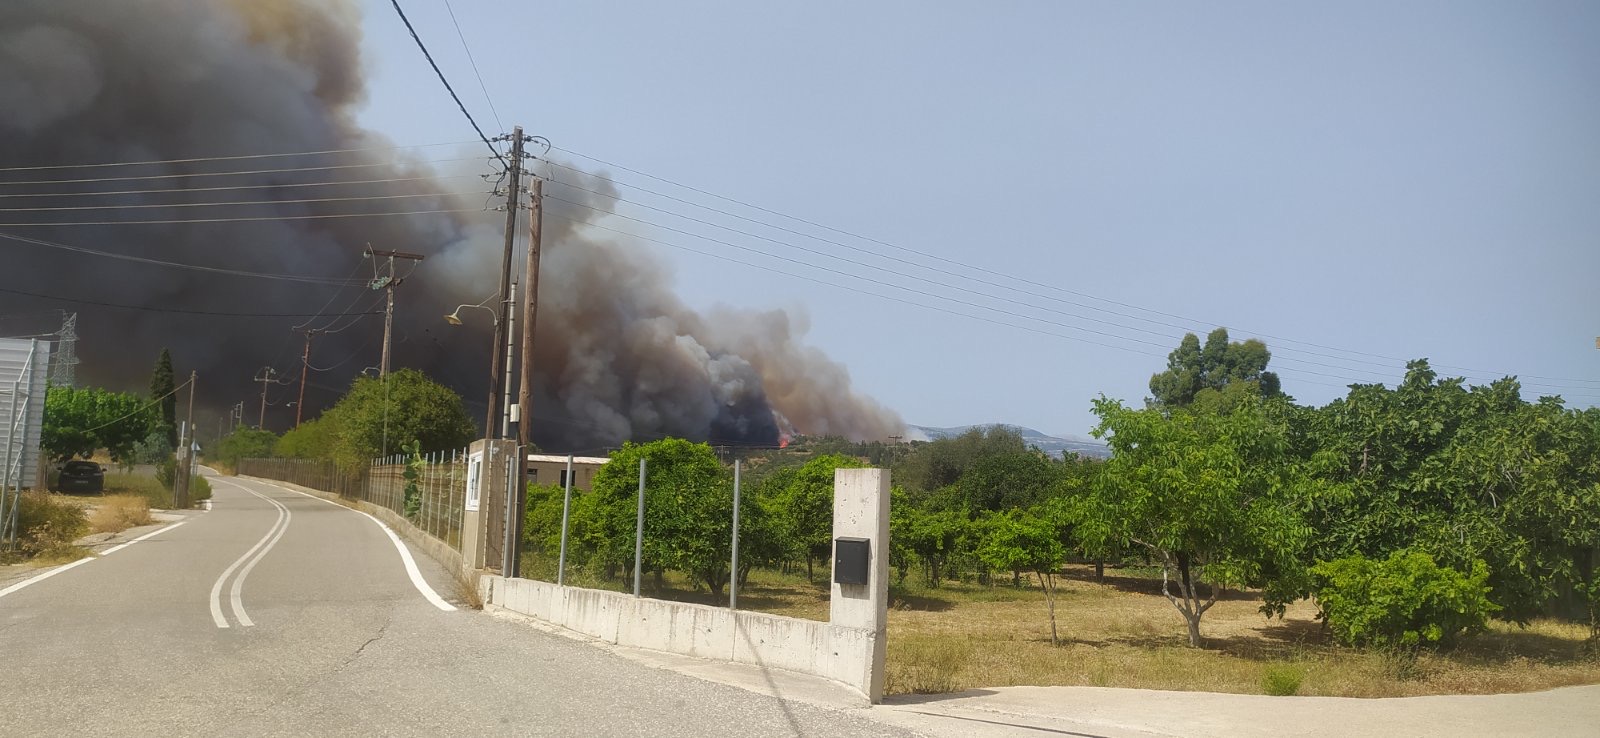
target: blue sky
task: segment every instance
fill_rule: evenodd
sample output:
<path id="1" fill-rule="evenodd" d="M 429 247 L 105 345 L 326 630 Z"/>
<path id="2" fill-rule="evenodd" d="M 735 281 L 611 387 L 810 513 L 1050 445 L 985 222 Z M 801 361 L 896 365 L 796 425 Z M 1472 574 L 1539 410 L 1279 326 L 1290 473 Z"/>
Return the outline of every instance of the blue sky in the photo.
<path id="1" fill-rule="evenodd" d="M 1427 357 L 1479 382 L 1509 371 L 1524 376 L 1526 395 L 1561 393 L 1575 406 L 1600 403 L 1600 5 L 1586 2 L 1230 3 L 652 3 L 452 1 L 503 125 L 520 124 L 566 149 L 1004 277 L 789 221 L 612 169 L 616 178 L 835 241 L 985 280 L 973 282 L 623 190 L 627 198 L 969 290 L 877 272 L 873 278 L 962 301 L 958 304 L 792 265 L 773 266 L 852 286 L 845 290 L 641 242 L 672 264 L 679 292 L 690 305 L 803 309 L 810 317 L 809 341 L 849 367 L 857 386 L 920 425 L 1013 422 L 1055 433 L 1085 433 L 1093 424 L 1088 402 L 1100 393 L 1138 403 L 1182 330 L 1226 325 L 1236 338 L 1263 337 L 1291 395 L 1321 405 L 1352 381 L 1395 381 L 1406 357 Z M 467 140 L 472 134 L 385 1 L 368 0 L 363 50 L 371 77 L 364 123 L 404 145 Z M 498 129 L 442 0 L 402 2 L 479 123 Z M 637 217 L 861 274 L 869 270 L 637 208 Z M 740 259 L 750 257 L 721 245 L 624 221 L 615 226 Z M 864 295 L 873 291 L 1030 330 Z"/>

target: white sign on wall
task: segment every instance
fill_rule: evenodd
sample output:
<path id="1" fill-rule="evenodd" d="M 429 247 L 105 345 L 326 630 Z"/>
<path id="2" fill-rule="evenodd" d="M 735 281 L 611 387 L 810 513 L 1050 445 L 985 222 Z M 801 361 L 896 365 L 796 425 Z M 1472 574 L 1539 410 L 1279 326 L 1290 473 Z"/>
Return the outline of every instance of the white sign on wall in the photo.
<path id="1" fill-rule="evenodd" d="M 481 472 L 483 456 L 481 452 L 469 455 L 467 469 L 465 511 L 479 511 L 481 495 L 480 487 L 482 476 Z"/>

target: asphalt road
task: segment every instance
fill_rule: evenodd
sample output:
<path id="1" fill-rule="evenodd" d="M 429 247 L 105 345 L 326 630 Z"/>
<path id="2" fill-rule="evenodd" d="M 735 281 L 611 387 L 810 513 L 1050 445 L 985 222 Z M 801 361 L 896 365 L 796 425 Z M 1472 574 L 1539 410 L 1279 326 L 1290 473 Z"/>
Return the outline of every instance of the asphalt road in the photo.
<path id="1" fill-rule="evenodd" d="M 576 642 L 465 608 L 446 610 L 459 591 L 432 559 L 412 551 L 422 587 L 409 575 L 396 544 L 374 520 L 340 506 L 262 483 L 224 478 L 215 481 L 212 510 L 190 512 L 175 526 L 11 591 L 0 586 L 0 735 L 231 735 L 470 735 L 829 736 L 908 735 L 860 714 L 792 703 L 642 665 Z"/>

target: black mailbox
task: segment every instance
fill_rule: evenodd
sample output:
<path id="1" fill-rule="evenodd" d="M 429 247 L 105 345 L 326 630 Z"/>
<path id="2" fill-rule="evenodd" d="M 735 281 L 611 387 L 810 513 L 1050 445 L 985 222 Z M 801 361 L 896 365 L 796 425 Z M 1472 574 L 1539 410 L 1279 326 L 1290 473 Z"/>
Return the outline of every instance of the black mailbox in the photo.
<path id="1" fill-rule="evenodd" d="M 834 564 L 834 581 L 839 584 L 864 585 L 869 584 L 870 550 L 870 540 L 865 538 L 854 538 L 843 537 L 835 539 Z"/>

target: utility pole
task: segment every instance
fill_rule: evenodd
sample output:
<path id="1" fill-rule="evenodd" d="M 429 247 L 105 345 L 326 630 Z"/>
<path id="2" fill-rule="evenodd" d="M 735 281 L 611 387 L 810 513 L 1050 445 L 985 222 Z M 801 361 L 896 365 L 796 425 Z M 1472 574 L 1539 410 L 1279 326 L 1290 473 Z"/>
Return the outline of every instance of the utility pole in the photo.
<path id="1" fill-rule="evenodd" d="M 530 235 L 525 264 L 521 351 L 517 411 L 519 458 L 516 489 L 510 499 L 516 511 L 525 509 L 527 484 L 525 455 L 531 444 L 531 395 L 533 384 L 533 353 L 538 302 L 542 228 L 542 179 L 532 178 L 530 189 Z M 518 514 L 513 517 L 513 531 L 508 532 L 508 541 L 521 541 L 525 515 Z M 515 577 L 520 575 L 520 557 L 514 557 L 511 570 L 506 576 Z"/>
<path id="2" fill-rule="evenodd" d="M 196 371 L 191 371 L 191 377 L 189 381 L 189 397 L 184 436 L 180 450 L 179 458 L 182 463 L 182 470 L 178 478 L 177 490 L 175 496 L 175 506 L 179 509 L 186 509 L 189 503 L 190 477 L 193 466 L 194 442 L 195 433 L 193 419 L 194 400 L 197 375 Z"/>
<path id="3" fill-rule="evenodd" d="M 273 378 L 276 373 L 274 368 L 268 366 L 259 371 L 252 381 L 257 381 L 262 383 L 262 388 L 260 400 L 260 406 L 257 429 L 264 429 L 264 415 L 267 402 L 267 396 L 268 384 L 275 381 Z"/>
<path id="4" fill-rule="evenodd" d="M 312 339 L 320 331 L 308 328 L 304 330 L 305 340 L 302 361 L 302 368 L 299 391 L 296 407 L 295 429 L 301 425 L 302 415 L 304 404 L 304 392 L 307 380 Z M 390 301 L 392 309 L 392 291 Z"/>
<path id="5" fill-rule="evenodd" d="M 368 246 L 363 255 L 375 258 L 380 257 L 387 257 L 388 275 L 372 280 L 370 285 L 372 289 L 386 289 L 386 305 L 382 356 L 379 367 L 380 379 L 385 378 L 389 371 L 391 352 L 392 322 L 394 310 L 394 290 L 404 279 L 395 279 L 395 258 L 404 259 L 419 262 L 426 258 L 422 255 L 404 252 L 375 250 Z"/>
<path id="6" fill-rule="evenodd" d="M 500 404 L 500 390 L 503 375 L 510 376 L 509 356 L 506 361 L 507 366 L 501 367 L 500 347 L 508 341 L 510 328 L 508 322 L 512 309 L 510 288 L 520 190 L 524 138 L 523 129 L 517 125 L 510 136 L 511 144 L 508 169 L 507 210 L 501 278 L 498 294 L 500 299 L 499 318 L 496 322 L 491 360 L 491 381 L 489 387 L 488 407 L 485 424 L 485 439 L 495 438 L 496 420 L 505 409 Z"/>

